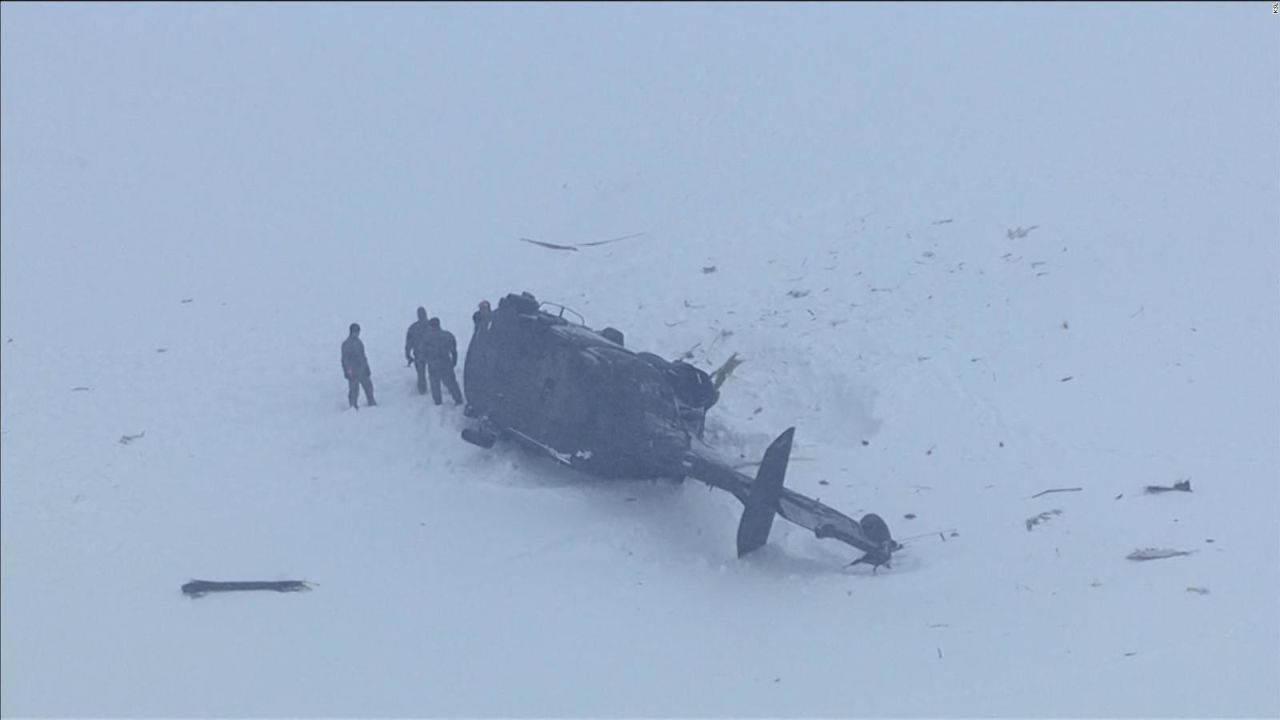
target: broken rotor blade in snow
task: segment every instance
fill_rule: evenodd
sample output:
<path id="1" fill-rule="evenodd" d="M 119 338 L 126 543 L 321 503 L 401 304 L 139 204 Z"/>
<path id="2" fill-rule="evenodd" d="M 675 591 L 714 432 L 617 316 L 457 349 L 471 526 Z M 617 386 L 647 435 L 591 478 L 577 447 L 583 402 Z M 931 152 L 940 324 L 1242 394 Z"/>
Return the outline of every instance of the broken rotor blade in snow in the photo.
<path id="1" fill-rule="evenodd" d="M 578 243 L 577 246 L 582 247 L 590 247 L 603 245 L 643 236 L 645 233 L 641 232 L 605 240 L 582 243 Z"/>
<path id="2" fill-rule="evenodd" d="M 289 580 L 285 581 L 219 581 L 193 580 L 181 586 L 181 591 L 190 597 L 197 598 L 211 592 L 258 591 L 268 590 L 279 592 L 291 592 L 306 591 L 311 589 L 311 585 L 304 581 Z"/>
<path id="3" fill-rule="evenodd" d="M 552 249 L 571 251 L 579 251 L 576 247 L 555 244 L 542 241 L 539 241 L 527 238 L 520 238 L 521 241 Z"/>

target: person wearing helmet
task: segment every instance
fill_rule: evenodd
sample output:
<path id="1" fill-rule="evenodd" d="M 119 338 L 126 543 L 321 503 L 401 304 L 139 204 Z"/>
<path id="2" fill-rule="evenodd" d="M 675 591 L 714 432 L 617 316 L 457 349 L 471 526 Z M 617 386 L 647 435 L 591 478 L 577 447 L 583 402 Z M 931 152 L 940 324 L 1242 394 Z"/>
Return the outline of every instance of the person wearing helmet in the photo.
<path id="1" fill-rule="evenodd" d="M 341 345 L 341 362 L 344 376 L 348 382 L 348 392 L 349 406 L 358 409 L 359 388 L 363 387 L 368 406 L 376 406 L 371 379 L 371 372 L 363 344 L 359 337 L 361 327 L 356 323 L 352 323 L 349 327 L 349 336 Z"/>
<path id="2" fill-rule="evenodd" d="M 486 300 L 482 300 L 479 304 L 478 310 L 473 315 L 474 331 L 478 333 L 489 329 L 491 318 L 491 312 L 490 303 Z"/>
<path id="3" fill-rule="evenodd" d="M 442 405 L 441 382 L 447 387 L 456 405 L 463 404 L 462 394 L 457 382 L 454 369 L 457 361 L 456 340 L 452 333 L 441 329 L 439 318 L 431 318 L 424 342 L 431 393 L 435 405 Z"/>
<path id="4" fill-rule="evenodd" d="M 406 334 L 405 347 L 405 353 L 407 364 L 415 367 L 417 374 L 417 389 L 419 394 L 425 394 L 427 390 L 426 368 L 427 362 L 425 340 L 429 327 L 427 311 L 422 307 L 417 307 L 417 321 L 410 325 Z"/>

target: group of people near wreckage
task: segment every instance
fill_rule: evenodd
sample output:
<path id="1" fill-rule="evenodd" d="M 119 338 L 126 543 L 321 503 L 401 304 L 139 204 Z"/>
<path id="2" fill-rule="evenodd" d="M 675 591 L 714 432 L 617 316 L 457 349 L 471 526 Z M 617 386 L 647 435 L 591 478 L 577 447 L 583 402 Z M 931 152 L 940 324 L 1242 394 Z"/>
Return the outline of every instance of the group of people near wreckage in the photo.
<path id="1" fill-rule="evenodd" d="M 456 405 L 463 405 L 463 396 L 457 381 L 455 371 L 458 357 L 456 340 L 453 334 L 441 328 L 439 317 L 429 318 L 425 308 L 417 307 L 417 319 L 407 330 L 404 349 L 407 366 L 416 368 L 418 394 L 426 394 L 429 385 L 435 405 L 442 405 L 442 384 L 449 392 Z M 370 367 L 360 335 L 359 323 L 349 325 L 349 336 L 341 345 L 341 361 L 343 373 L 348 383 L 348 398 L 350 407 L 358 408 L 359 389 L 363 388 L 367 406 L 375 406 Z M 474 332 L 487 331 L 490 321 L 491 309 L 488 301 L 482 301 L 473 316 Z"/>

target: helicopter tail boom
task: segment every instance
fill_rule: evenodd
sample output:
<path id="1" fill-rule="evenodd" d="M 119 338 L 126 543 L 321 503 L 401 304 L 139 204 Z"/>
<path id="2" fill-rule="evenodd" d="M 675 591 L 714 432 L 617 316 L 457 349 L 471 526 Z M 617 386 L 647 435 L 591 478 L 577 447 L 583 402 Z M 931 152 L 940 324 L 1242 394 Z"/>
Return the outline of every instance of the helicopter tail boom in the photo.
<path id="1" fill-rule="evenodd" d="M 688 474 L 711 486 L 730 492 L 745 506 L 736 537 L 740 558 L 766 544 L 776 514 L 793 523 L 810 530 L 819 538 L 833 538 L 864 551 L 865 555 L 857 561 L 879 566 L 888 565 L 893 551 L 901 547 L 892 537 L 887 526 L 879 516 L 867 513 L 860 522 L 818 501 L 783 487 L 795 430 L 793 426 L 779 435 L 769 447 L 754 479 L 736 471 L 714 453 L 699 449 L 691 451 L 685 465 Z"/>

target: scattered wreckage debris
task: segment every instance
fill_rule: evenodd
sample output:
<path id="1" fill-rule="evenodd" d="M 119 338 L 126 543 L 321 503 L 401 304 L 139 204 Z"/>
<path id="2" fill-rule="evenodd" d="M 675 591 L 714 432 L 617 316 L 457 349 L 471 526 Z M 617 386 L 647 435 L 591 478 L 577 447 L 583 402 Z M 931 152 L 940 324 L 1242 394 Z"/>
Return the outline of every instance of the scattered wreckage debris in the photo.
<path id="1" fill-rule="evenodd" d="M 699 342 L 681 354 L 679 357 L 683 360 L 694 359 L 694 351 L 698 349 L 703 343 Z"/>
<path id="2" fill-rule="evenodd" d="M 1059 509 L 1055 509 L 1043 512 L 1026 520 L 1025 524 L 1027 531 L 1031 531 L 1033 527 L 1042 523 L 1057 515 L 1061 515 L 1062 511 Z"/>
<path id="3" fill-rule="evenodd" d="M 709 374 L 714 388 L 718 390 L 738 366 L 742 364 L 745 360 L 739 359 L 735 351 L 718 369 Z"/>
<path id="4" fill-rule="evenodd" d="M 702 266 L 702 274 L 708 274 L 714 273 L 717 271 L 717 267 L 714 265 L 709 266 Z"/>
<path id="5" fill-rule="evenodd" d="M 1142 561 L 1168 558 L 1180 556 L 1190 555 L 1195 551 L 1187 551 L 1159 548 L 1142 548 L 1134 551 L 1127 555 L 1127 559 L 1138 561 Z"/>
<path id="6" fill-rule="evenodd" d="M 89 391 L 92 389 L 87 386 L 78 386 L 71 388 L 70 392 L 80 392 Z"/>
<path id="7" fill-rule="evenodd" d="M 1174 483 L 1172 486 L 1154 485 L 1149 485 L 1145 486 L 1145 493 L 1150 494 L 1156 494 L 1175 491 L 1188 492 L 1192 492 L 1189 479 L 1185 479 Z"/>
<path id="8" fill-rule="evenodd" d="M 193 598 L 197 598 L 212 592 L 263 591 L 290 592 L 309 591 L 312 587 L 310 583 L 303 581 L 288 580 L 284 581 L 219 581 L 193 580 L 181 586 L 181 591 L 186 595 Z"/>
<path id="9" fill-rule="evenodd" d="M 1027 236 L 1034 230 L 1038 228 L 1038 225 L 1034 225 L 1026 228 L 1020 227 L 1013 229 L 1009 229 L 1007 232 L 1007 239 L 1021 239 Z"/>
<path id="10" fill-rule="evenodd" d="M 1186 592 L 1202 595 L 1206 595 L 1210 594 L 1210 590 L 1208 588 L 1195 586 L 1190 586 L 1186 588 Z"/>
<path id="11" fill-rule="evenodd" d="M 1064 492 L 1078 492 L 1084 489 L 1080 487 L 1075 487 L 1073 488 L 1056 488 L 1045 490 L 1031 496 L 1031 499 L 1037 498 L 1046 494 Z"/>
<path id="12" fill-rule="evenodd" d="M 129 444 L 135 440 L 140 439 L 145 436 L 145 431 L 137 434 L 131 435 L 126 434 L 121 436 L 118 442 L 125 445 Z"/>

